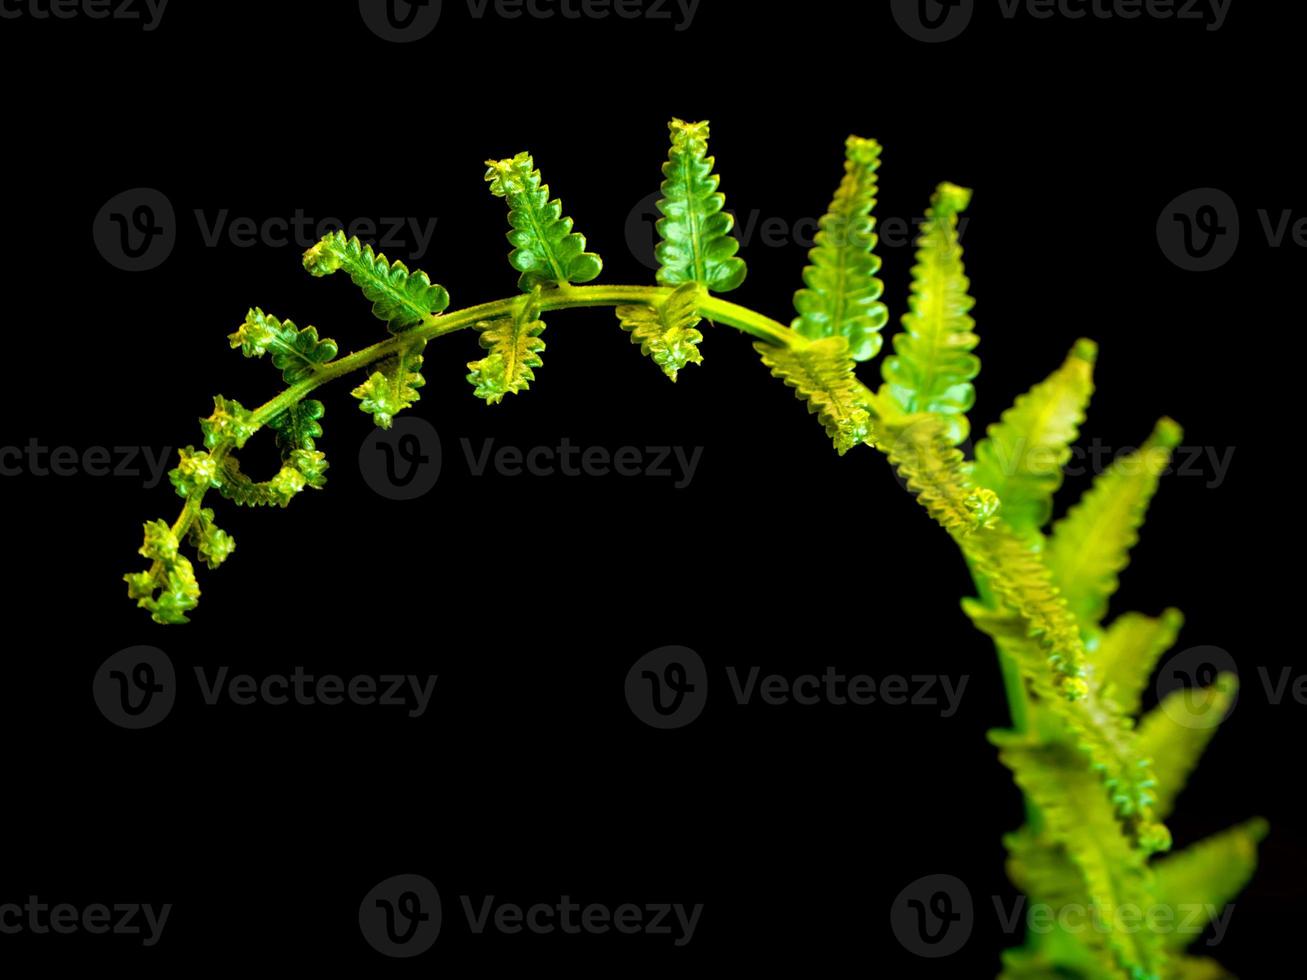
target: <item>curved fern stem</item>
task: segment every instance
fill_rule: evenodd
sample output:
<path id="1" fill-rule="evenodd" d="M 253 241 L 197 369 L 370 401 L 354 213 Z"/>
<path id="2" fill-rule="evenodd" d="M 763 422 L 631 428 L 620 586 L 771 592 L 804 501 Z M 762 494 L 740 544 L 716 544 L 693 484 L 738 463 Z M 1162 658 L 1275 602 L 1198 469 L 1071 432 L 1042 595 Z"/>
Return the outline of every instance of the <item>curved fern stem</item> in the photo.
<path id="1" fill-rule="evenodd" d="M 421 323 L 396 336 L 357 351 L 318 367 L 316 371 L 250 412 L 250 420 L 255 428 L 262 427 L 305 399 L 314 390 L 337 379 L 361 371 L 390 358 L 417 343 L 475 327 L 478 323 L 512 316 L 522 297 L 515 296 L 480 304 L 449 313 L 427 316 Z M 608 286 L 564 286 L 540 292 L 537 301 L 540 312 L 566 309 L 615 307 L 637 304 L 656 306 L 666 301 L 676 290 L 670 287 L 616 285 Z M 803 346 L 808 342 L 783 324 L 749 308 L 701 292 L 696 301 L 697 312 L 708 321 L 726 325 L 771 344 L 784 347 Z M 171 531 L 181 541 L 203 511 L 203 491 L 190 495 Z M 220 467 L 236 444 L 230 439 L 223 439 L 210 450 L 210 456 Z M 157 562 L 150 572 L 160 571 Z"/>

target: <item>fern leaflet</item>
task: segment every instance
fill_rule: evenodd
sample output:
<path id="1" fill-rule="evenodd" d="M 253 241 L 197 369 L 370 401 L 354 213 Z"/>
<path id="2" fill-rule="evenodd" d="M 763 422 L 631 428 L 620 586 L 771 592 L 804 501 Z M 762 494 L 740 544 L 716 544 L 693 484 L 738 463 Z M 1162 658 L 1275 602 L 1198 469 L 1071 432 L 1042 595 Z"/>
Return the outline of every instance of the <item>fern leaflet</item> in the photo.
<path id="1" fill-rule="evenodd" d="M 966 439 L 970 428 L 966 415 L 976 398 L 972 381 L 979 372 L 980 360 L 971 353 L 978 341 L 969 312 L 973 305 L 965 273 L 958 229 L 958 216 L 969 204 L 971 191 L 945 183 L 934 193 L 919 246 L 909 302 L 910 310 L 903 318 L 903 329 L 893 337 L 894 354 L 882 363 L 883 386 L 880 393 L 905 413 L 929 412 L 945 418 L 949 441 L 955 445 Z"/>
<path id="2" fill-rule="evenodd" d="M 450 302 L 449 294 L 442 285 L 433 284 L 425 272 L 419 270 L 410 272 L 403 262 L 390 263 L 384 255 L 375 252 L 370 245 L 362 244 L 357 237 L 347 239 L 342 231 L 327 235 L 304 254 L 303 265 L 316 278 L 344 270 L 372 304 L 373 315 L 387 324 L 392 333 L 398 333 L 444 311 Z"/>
<path id="3" fill-rule="evenodd" d="M 688 123 L 678 119 L 670 123 L 671 147 L 668 161 L 663 168 L 662 198 L 657 205 L 664 217 L 656 223 L 661 242 L 655 250 L 660 266 L 656 280 L 664 286 L 679 286 L 688 282 L 697 282 L 714 292 L 729 292 L 739 287 L 747 275 L 747 266 L 737 255 L 740 243 L 731 235 L 735 217 L 724 211 L 725 196 L 717 191 L 721 179 L 713 173 L 715 159 L 707 155 L 710 128 L 708 122 Z"/>
<path id="4" fill-rule="evenodd" d="M 689 364 L 701 364 L 704 360 L 698 348 L 704 337 L 696 327 L 702 321 L 697 308 L 704 289 L 697 283 L 687 283 L 677 289 L 660 305 L 629 305 L 617 307 L 616 312 L 623 329 L 630 333 L 632 343 L 640 345 L 641 352 L 653 360 L 674 383 L 677 379 L 678 372 Z"/>
<path id="5" fill-rule="evenodd" d="M 548 186 L 544 185 L 531 155 L 524 152 L 505 160 L 487 162 L 488 169 L 485 176 L 494 195 L 506 199 L 510 209 L 509 220 L 512 229 L 506 236 L 515 249 L 510 255 L 510 264 L 520 273 L 519 288 L 528 293 L 538 286 L 553 286 L 588 282 L 597 278 L 602 270 L 602 259 L 596 254 L 585 251 L 585 236 L 574 232 L 572 218 L 562 216 L 561 200 L 550 200 Z"/>
<path id="6" fill-rule="evenodd" d="M 822 219 L 803 276 L 806 287 L 795 294 L 794 306 L 799 314 L 791 328 L 812 340 L 835 335 L 847 337 L 854 361 L 873 359 L 883 345 L 880 332 L 889 316 L 882 301 L 883 283 L 875 277 L 882 263 L 874 250 L 877 243 L 874 212 L 881 147 L 876 141 L 850 136 L 846 145 L 845 176 L 826 215 Z"/>

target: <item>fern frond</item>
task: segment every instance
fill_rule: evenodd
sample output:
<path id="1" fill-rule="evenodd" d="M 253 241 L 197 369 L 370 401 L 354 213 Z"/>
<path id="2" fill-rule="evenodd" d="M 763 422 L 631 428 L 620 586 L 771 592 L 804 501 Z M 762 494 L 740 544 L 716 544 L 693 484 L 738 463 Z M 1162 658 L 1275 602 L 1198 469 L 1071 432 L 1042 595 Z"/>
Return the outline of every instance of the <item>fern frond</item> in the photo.
<path id="1" fill-rule="evenodd" d="M 796 397 L 807 402 L 810 413 L 817 414 L 840 455 L 871 437 L 872 417 L 866 406 L 869 394 L 854 375 L 854 362 L 848 351 L 848 343 L 844 337 L 831 337 L 786 347 L 759 342 L 753 345 L 773 375 L 795 390 Z"/>
<path id="2" fill-rule="evenodd" d="M 1079 621 L 1087 628 L 1099 624 L 1106 613 L 1109 600 L 1118 587 L 1118 575 L 1129 563 L 1129 552 L 1138 539 L 1138 531 L 1162 474 L 1169 465 L 1171 454 L 1182 438 L 1182 429 L 1170 419 L 1161 420 L 1145 444 L 1137 452 L 1117 460 L 1097 478 L 1088 492 L 1053 529 L 1046 556 L 1058 585 Z"/>
<path id="3" fill-rule="evenodd" d="M 423 362 L 422 352 L 426 342 L 422 341 L 403 348 L 398 354 L 383 361 L 378 370 L 352 392 L 353 397 L 360 399 L 360 408 L 366 413 L 372 415 L 377 426 L 388 430 L 393 424 L 393 417 L 420 399 L 419 389 L 425 385 L 425 380 L 420 372 Z"/>
<path id="4" fill-rule="evenodd" d="M 876 141 L 850 136 L 846 144 L 845 176 L 818 230 L 803 276 L 806 287 L 795 294 L 794 305 L 799 314 L 791 328 L 810 339 L 844 335 L 854 361 L 868 361 L 880 351 L 883 341 L 880 331 L 888 320 L 888 310 L 881 301 L 884 285 L 876 276 L 882 264 L 874 250 L 877 243 L 874 216 L 881 148 Z"/>
<path id="5" fill-rule="evenodd" d="M 1113 960 L 1104 967 L 1115 967 L 1132 980 L 1160 980 L 1165 976 L 1168 958 L 1159 936 L 1150 929 L 1123 928 L 1116 918 L 1123 909 L 1152 909 L 1156 903 L 1153 882 L 1144 856 L 1123 834 L 1087 760 L 1061 745 L 1039 746 L 995 734 L 990 737 L 1000 748 L 1000 760 L 1011 770 L 1018 785 L 1039 808 L 1048 838 L 1062 847 L 1083 878 L 1088 913 L 1093 917 Z"/>
<path id="6" fill-rule="evenodd" d="M 1141 720 L 1138 731 L 1139 750 L 1151 759 L 1157 784 L 1155 811 L 1162 816 L 1168 814 L 1204 751 L 1231 708 L 1238 689 L 1237 678 L 1232 674 L 1221 674 L 1211 686 L 1200 688 L 1183 688 L 1172 691 L 1163 698 L 1162 702 Z"/>
<path id="7" fill-rule="evenodd" d="M 303 259 L 304 268 L 313 276 L 320 277 L 344 270 L 372 304 L 373 315 L 387 324 L 392 333 L 398 333 L 444 311 L 450 302 L 449 294 L 442 285 L 432 283 L 428 275 L 420 269 L 410 272 L 403 262 L 392 263 L 382 254 L 374 252 L 371 246 L 362 244 L 357 237 L 347 239 L 343 232 L 337 231 L 328 235 L 306 252 Z"/>
<path id="8" fill-rule="evenodd" d="M 698 348 L 704 337 L 697 327 L 702 319 L 697 308 L 704 291 L 699 283 L 687 283 L 677 288 L 660 306 L 640 305 L 619 306 L 616 310 L 622 329 L 630 333 L 632 343 L 640 345 L 641 353 L 651 358 L 674 383 L 677 379 L 678 372 L 689 364 L 701 364 L 704 359 Z"/>
<path id="9" fill-rule="evenodd" d="M 882 363 L 882 395 L 905 413 L 933 413 L 945 418 L 948 440 L 956 446 L 968 436 L 970 426 L 965 413 L 973 406 L 975 394 L 972 382 L 980 370 L 980 360 L 971 352 L 979 341 L 969 312 L 974 305 L 964 267 L 958 229 L 958 215 L 969 206 L 971 191 L 945 182 L 933 195 L 916 257 L 908 313 L 903 316 L 902 330 L 893 337 L 894 354 Z"/>
<path id="10" fill-rule="evenodd" d="M 491 352 L 486 358 L 466 364 L 471 373 L 466 378 L 475 387 L 475 395 L 490 404 L 500 403 L 507 394 L 515 394 L 528 389 L 535 377 L 533 369 L 543 366 L 540 353 L 547 348 L 540 335 L 546 327 L 538 314 L 537 293 L 519 304 L 514 315 L 476 324 L 480 347 Z"/>
<path id="11" fill-rule="evenodd" d="M 338 350 L 336 342 L 330 339 L 319 340 L 316 328 L 311 326 L 299 330 L 291 320 L 282 321 L 254 307 L 247 314 L 245 321 L 229 338 L 232 349 L 241 349 L 245 357 L 261 357 L 271 350 L 274 365 L 283 372 L 283 377 L 287 384 L 296 384 L 318 373 L 322 366 L 336 357 Z"/>
<path id="12" fill-rule="evenodd" d="M 975 626 L 991 638 L 1002 653 L 1014 662 L 1042 708 L 1046 708 L 1065 730 L 1061 741 L 1075 748 L 1096 775 L 1104 801 L 1109 803 L 1127 835 L 1144 852 L 1166 850 L 1170 843 L 1169 833 L 1155 811 L 1156 780 L 1148 754 L 1142 748 L 1130 719 L 1091 689 L 1075 700 L 1067 699 L 1050 674 L 1047 651 L 1031 633 L 1027 621 L 1010 610 L 996 610 L 977 600 L 963 600 L 963 608 Z"/>
<path id="13" fill-rule="evenodd" d="M 710 127 L 707 121 L 691 124 L 675 118 L 669 125 L 671 140 L 669 159 L 662 169 L 666 179 L 661 186 L 662 197 L 657 206 L 664 217 L 656 223 L 661 242 L 655 250 L 660 265 L 656 281 L 665 286 L 679 286 L 688 282 L 697 282 L 713 292 L 728 292 L 740 287 L 747 274 L 746 263 L 737 256 L 739 242 L 731 235 L 735 217 L 724 211 L 725 196 L 717 191 L 721 179 L 713 173 L 715 159 L 707 155 Z"/>
<path id="14" fill-rule="evenodd" d="M 559 199 L 550 200 L 550 192 L 530 154 L 524 152 L 505 160 L 488 161 L 485 177 L 494 196 L 506 199 L 510 209 L 509 222 L 512 229 L 506 236 L 515 249 L 510 255 L 510 264 L 520 273 L 519 288 L 529 294 L 535 287 L 585 283 L 596 279 L 602 271 L 602 260 L 597 254 L 586 252 L 586 237 L 572 231 L 573 220 L 562 215 L 562 203 Z"/>
<path id="15" fill-rule="evenodd" d="M 1042 529 L 1052 515 L 1053 497 L 1062 484 L 1063 473 L 1093 390 L 1093 368 L 1097 347 L 1091 340 L 1080 340 L 1058 371 L 1023 395 L 987 431 L 987 437 L 977 444 L 972 472 L 974 482 L 995 492 L 1002 502 L 1003 519 L 1020 534 Z"/>
<path id="16" fill-rule="evenodd" d="M 1183 615 L 1177 609 L 1168 609 L 1156 618 L 1137 613 L 1126 613 L 1119 616 L 1096 639 L 1090 655 L 1100 692 L 1116 705 L 1123 714 L 1132 715 L 1138 713 L 1142 693 L 1146 687 L 1160 657 L 1175 644 L 1183 623 Z"/>
<path id="17" fill-rule="evenodd" d="M 1181 851 L 1158 860 L 1154 865 L 1157 895 L 1160 903 L 1177 911 L 1174 920 L 1178 926 L 1193 918 L 1189 912 L 1200 912 L 1203 926 L 1244 888 L 1256 870 L 1258 846 L 1269 830 L 1266 821 L 1256 818 L 1205 839 Z M 1192 921 L 1189 928 L 1176 928 L 1165 935 L 1165 942 L 1178 952 L 1198 938 L 1200 930 Z"/>

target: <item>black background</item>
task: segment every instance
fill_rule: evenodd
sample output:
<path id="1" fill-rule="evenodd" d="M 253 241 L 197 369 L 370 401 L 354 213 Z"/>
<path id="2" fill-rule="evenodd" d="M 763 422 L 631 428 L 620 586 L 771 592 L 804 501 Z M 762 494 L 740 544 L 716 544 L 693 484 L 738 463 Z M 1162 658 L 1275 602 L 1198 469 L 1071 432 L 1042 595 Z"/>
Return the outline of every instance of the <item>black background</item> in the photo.
<path id="1" fill-rule="evenodd" d="M 603 310 L 552 314 L 533 390 L 492 409 L 472 397 L 464 364 L 479 355 L 470 333 L 432 343 L 419 407 L 444 438 L 445 470 L 435 491 L 413 504 L 385 501 L 365 486 L 355 460 L 371 426 L 340 383 L 324 392 L 330 487 L 275 513 L 216 504 L 239 549 L 224 569 L 199 572 L 205 595 L 190 627 L 158 628 L 127 601 L 120 574 L 137 568 L 141 521 L 177 515 L 171 488 L 112 478 L 4 477 L 8 670 L 3 696 L 5 850 L 0 901 L 174 903 L 160 946 L 120 937 L 0 936 L 0 962 L 89 958 L 151 972 L 191 964 L 438 970 L 567 963 L 587 974 L 731 966 L 989 977 L 1006 945 L 989 896 L 1012 900 L 999 836 L 1020 823 L 1021 800 L 983 734 L 1007 720 L 992 650 L 957 608 L 970 586 L 956 551 L 871 451 L 838 458 L 800 404 L 761 367 L 744 336 L 719 327 L 703 343 L 706 361 L 671 387 Z M 978 189 L 965 235 L 984 364 L 973 422 L 981 428 L 1087 335 L 1103 346 L 1087 438 L 1135 446 L 1163 413 L 1185 424 L 1188 445 L 1237 448 L 1226 482 L 1172 476 L 1162 490 L 1113 609 L 1184 609 L 1182 647 L 1218 644 L 1239 661 L 1245 694 L 1169 822 L 1181 845 L 1257 813 L 1273 821 L 1261 868 L 1215 954 L 1242 976 L 1272 976 L 1267 960 L 1302 916 L 1301 705 L 1268 705 L 1256 672 L 1297 663 L 1289 593 L 1297 507 L 1287 439 L 1302 312 L 1292 305 L 1301 250 L 1268 248 L 1255 213 L 1299 207 L 1294 28 L 1276 5 L 1235 2 L 1220 32 L 1181 22 L 1004 19 L 986 2 L 963 38 L 931 46 L 906 38 L 883 5 L 704 3 L 688 31 L 663 23 L 474 20 L 455 2 L 429 39 L 397 46 L 370 34 L 353 3 L 176 3 L 153 33 L 117 22 L 0 20 L 6 100 L 5 377 L 0 403 L 4 445 L 177 447 L 194 441 L 215 392 L 255 405 L 277 390 L 273 369 L 227 350 L 226 338 L 253 304 L 360 348 L 385 332 L 344 277 L 316 282 L 300 269 L 299 248 L 205 246 L 193 215 L 437 218 L 435 241 L 417 264 L 452 291 L 455 308 L 513 293 L 501 204 L 485 191 L 482 160 L 529 149 L 615 282 L 649 282 L 623 231 L 631 209 L 657 188 L 669 117 L 708 118 L 729 207 L 791 222 L 820 215 L 837 180 L 849 131 L 882 141 L 881 217 L 912 218 L 944 178 Z M 203 706 L 188 673 L 194 664 L 243 672 L 439 673 L 433 708 L 416 722 L 388 709 Z M 665 937 L 469 936 L 455 899 L 463 893 L 512 901 L 704 902 L 698 935 L 682 950 Z M 735 707 L 722 668 L 757 664 L 765 671 L 970 675 L 956 716 L 921 707 Z M 703 463 L 688 489 L 655 479 L 470 476 L 457 440 L 554 446 L 562 436 L 584 446 L 703 446 Z M 434 950 L 407 965 L 373 953 L 357 931 L 357 905 L 373 884 L 400 872 L 427 875 L 445 896 L 446 926 Z M 187 681 L 171 717 L 145 733 L 110 726 L 91 701 L 91 677 L 109 653 L 144 642 L 164 648 Z M 621 683 L 636 658 L 663 644 L 688 644 L 706 659 L 715 685 L 704 716 L 679 732 L 653 731 L 627 709 Z M 905 952 L 889 930 L 889 903 L 910 880 L 937 872 L 963 878 L 980 907 L 975 934 L 960 954 L 933 962 Z M 1214 273 L 1181 272 L 1159 251 L 1154 225 L 1169 200 L 1195 187 L 1221 187 L 1239 203 L 1244 235 L 1234 260 Z M 92 243 L 92 219 L 112 195 L 142 185 L 163 191 L 180 216 L 177 249 L 159 269 L 134 275 L 110 267 Z M 804 249 L 748 245 L 749 279 L 731 298 L 787 321 Z M 901 315 L 912 249 L 882 249 L 891 317 Z"/>

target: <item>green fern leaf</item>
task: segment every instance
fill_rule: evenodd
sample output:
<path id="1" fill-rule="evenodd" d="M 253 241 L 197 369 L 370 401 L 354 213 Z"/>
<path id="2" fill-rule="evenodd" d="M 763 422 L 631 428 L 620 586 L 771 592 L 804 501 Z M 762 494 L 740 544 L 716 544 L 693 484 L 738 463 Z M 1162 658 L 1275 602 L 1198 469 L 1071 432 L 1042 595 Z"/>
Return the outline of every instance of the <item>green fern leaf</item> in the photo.
<path id="1" fill-rule="evenodd" d="M 1003 519 L 1017 532 L 1026 533 L 1041 529 L 1051 517 L 1054 495 L 1062 483 L 1064 469 L 1084 418 L 1085 409 L 1093 390 L 1092 372 L 1097 348 L 1091 341 L 1081 339 L 1058 371 L 1023 395 L 1002 416 L 1000 422 L 987 428 L 987 437 L 976 446 L 972 475 L 976 483 L 995 492 L 1002 502 Z"/>
<path id="2" fill-rule="evenodd" d="M 402 262 L 390 263 L 384 255 L 374 252 L 371 246 L 362 244 L 357 237 L 347 239 L 343 232 L 338 231 L 328 235 L 304 254 L 303 265 L 316 278 L 344 270 L 373 304 L 372 311 L 377 318 L 387 323 L 391 332 L 398 333 L 444 311 L 450 302 L 449 294 L 443 286 L 432 283 L 427 274 L 419 270 L 410 272 Z"/>
<path id="3" fill-rule="evenodd" d="M 971 353 L 978 341 L 969 311 L 974 305 L 965 273 L 958 231 L 958 216 L 969 204 L 971 191 L 945 183 L 934 193 L 919 246 L 909 302 L 910 310 L 903 318 L 903 329 L 893 337 L 894 354 L 881 365 L 885 383 L 880 394 L 904 413 L 928 412 L 945 418 L 949 441 L 956 446 L 966 438 L 970 427 L 965 413 L 971 409 L 975 395 L 971 382 L 979 372 L 980 360 Z"/>
<path id="4" fill-rule="evenodd" d="M 1009 854 L 1007 869 L 1011 881 L 1028 896 L 1032 910 L 1038 907 L 1043 918 L 1046 911 L 1057 917 L 1067 912 L 1077 912 L 1091 902 L 1083 875 L 1064 847 L 1049 835 L 1027 827 L 1003 838 Z M 1063 929 L 1040 933 L 1036 947 L 1007 950 L 1003 953 L 1004 978 L 1028 980 L 1065 978 L 1069 975 L 1086 980 L 1115 980 L 1124 976 L 1104 932 L 1090 928 L 1072 931 Z"/>
<path id="5" fill-rule="evenodd" d="M 242 448 L 258 428 L 251 413 L 235 400 L 229 400 L 220 395 L 214 397 L 214 412 L 210 417 L 200 420 L 205 446 L 210 449 L 214 449 L 224 442 L 229 441 L 237 448 Z"/>
<path id="6" fill-rule="evenodd" d="M 519 304 L 514 316 L 478 323 L 475 328 L 480 332 L 479 344 L 482 348 L 491 352 L 486 358 L 468 363 L 469 373 L 467 379 L 474 387 L 476 396 L 491 404 L 500 403 L 507 394 L 515 394 L 528 389 L 535 377 L 533 369 L 541 367 L 543 363 L 539 355 L 547 348 L 540 336 L 546 326 L 538 317 L 538 292 Z"/>
<path id="7" fill-rule="evenodd" d="M 202 496 L 210 488 L 216 485 L 215 480 L 219 472 L 219 464 L 209 453 L 201 451 L 197 452 L 193 446 L 187 446 L 179 452 L 179 466 L 169 472 L 169 478 L 178 495 L 183 498 L 189 498 L 198 494 Z"/>
<path id="8" fill-rule="evenodd" d="M 163 519 L 144 524 L 144 541 L 138 553 L 152 562 L 150 571 L 125 575 L 130 599 L 136 600 L 138 607 L 148 610 L 153 620 L 162 625 L 184 624 L 189 622 L 186 613 L 196 608 L 201 593 L 190 561 L 180 553 L 178 537 Z"/>
<path id="9" fill-rule="evenodd" d="M 1154 866 L 1157 897 L 1163 906 L 1175 910 L 1173 921 L 1179 927 L 1168 931 L 1163 939 L 1176 952 L 1196 940 L 1212 916 L 1219 913 L 1248 883 L 1257 867 L 1257 848 L 1268 832 L 1266 820 L 1254 819 L 1203 840 L 1181 851 L 1158 860 Z M 1181 976 L 1197 976 L 1202 974 L 1187 973 Z M 1215 976 L 1229 976 L 1218 972 Z"/>
<path id="10" fill-rule="evenodd" d="M 807 402 L 810 413 L 816 414 L 841 455 L 870 437 L 872 420 L 866 405 L 869 394 L 854 375 L 855 364 L 848 352 L 848 341 L 843 337 L 831 337 L 784 347 L 760 342 L 753 345 L 773 375 L 795 390 L 796 397 Z"/>
<path id="11" fill-rule="evenodd" d="M 321 451 L 296 450 L 289 453 L 280 470 L 270 480 L 256 482 L 243 472 L 236 457 L 230 455 L 223 459 L 213 485 L 223 497 L 241 506 L 254 507 L 287 507 L 293 498 L 306 488 L 321 489 L 325 484 L 325 471 L 328 466 Z"/>
<path id="12" fill-rule="evenodd" d="M 990 738 L 1000 747 L 1000 759 L 1012 772 L 1022 791 L 1039 807 L 1048 837 L 1062 848 L 1083 877 L 1086 912 L 1093 917 L 1112 960 L 1101 965 L 1109 971 L 1114 967 L 1133 980 L 1159 980 L 1166 975 L 1168 957 L 1159 937 L 1153 930 L 1127 927 L 1115 918 L 1123 909 L 1152 909 L 1156 904 L 1154 884 L 1143 854 L 1124 836 L 1102 794 L 1099 781 L 1086 760 L 1062 745 L 1036 746 L 995 733 Z"/>
<path id="13" fill-rule="evenodd" d="M 1054 527 L 1047 554 L 1055 579 L 1080 622 L 1086 627 L 1095 626 L 1104 618 L 1110 597 L 1118 587 L 1118 575 L 1129 563 L 1129 552 L 1138 539 L 1138 530 L 1164 470 L 1169 466 L 1171 454 L 1182 438 L 1182 429 L 1170 419 L 1163 419 L 1138 453 L 1119 459 L 1097 478 L 1082 500 Z"/>
<path id="14" fill-rule="evenodd" d="M 890 415 L 881 419 L 875 430 L 876 444 L 885 452 L 907 487 L 937 522 L 957 538 L 970 534 L 983 526 L 995 524 L 1002 503 L 992 491 L 976 487 L 967 475 L 964 455 L 949 442 L 945 421 L 936 416 L 922 414 L 914 416 Z"/>
<path id="15" fill-rule="evenodd" d="M 1183 688 L 1169 692 L 1157 707 L 1144 716 L 1138 727 L 1139 750 L 1151 759 L 1157 785 L 1155 811 L 1161 816 L 1168 814 L 1204 751 L 1232 706 L 1238 687 L 1237 678 L 1231 674 L 1221 674 L 1211 686 L 1200 688 Z"/>
<path id="16" fill-rule="evenodd" d="M 974 599 L 963 600 L 963 607 L 973 624 L 992 639 L 999 650 L 1016 664 L 1027 685 L 1062 728 L 1058 739 L 1072 746 L 1083 755 L 1098 778 L 1103 799 L 1110 804 L 1128 837 L 1145 853 L 1168 849 L 1171 838 L 1154 809 L 1157 781 L 1147 752 L 1142 747 L 1130 719 L 1090 688 L 1074 700 L 1067 698 L 1048 669 L 1049 652 L 1032 633 L 1027 619 L 1009 610 L 996 610 Z"/>
<path id="17" fill-rule="evenodd" d="M 1037 638 L 1036 647 L 1043 651 L 1043 670 L 1064 697 L 1075 700 L 1087 694 L 1084 650 L 1078 627 L 1052 583 L 1051 575 L 1030 543 L 1016 535 L 1001 518 L 1001 503 L 991 489 L 976 487 L 969 477 L 962 452 L 950 444 L 946 420 L 934 414 L 882 417 L 876 427 L 876 445 L 886 453 L 904 481 L 935 520 L 950 531 L 974 569 L 1012 615 L 1018 636 Z"/>
<path id="18" fill-rule="evenodd" d="M 883 343 L 880 332 L 888 318 L 887 307 L 880 301 L 884 286 L 876 276 L 882 263 L 874 251 L 877 241 L 873 215 L 878 187 L 876 173 L 880 163 L 881 146 L 873 140 L 850 136 L 846 145 L 845 177 L 821 223 L 803 275 L 806 287 L 795 294 L 794 305 L 800 316 L 793 321 L 792 328 L 809 339 L 843 335 L 849 342 L 850 353 L 855 361 L 867 361 L 878 353 Z"/>
<path id="19" fill-rule="evenodd" d="M 187 539 L 196 549 L 199 556 L 211 570 L 219 567 L 235 549 L 234 539 L 226 532 L 219 528 L 214 521 L 214 511 L 210 508 L 203 508 L 191 525 Z"/>
<path id="20" fill-rule="evenodd" d="M 660 306 L 636 305 L 619 306 L 616 311 L 623 329 L 631 333 L 631 342 L 639 345 L 643 354 L 652 358 L 673 382 L 677 381 L 678 372 L 689 364 L 702 364 L 703 358 L 698 348 L 704 337 L 696 327 L 702 321 L 697 308 L 703 296 L 703 287 L 696 283 L 687 283 L 677 289 Z"/>
<path id="21" fill-rule="evenodd" d="M 1123 714 L 1134 715 L 1139 711 L 1141 696 L 1161 656 L 1174 645 L 1183 624 L 1183 617 L 1179 610 L 1167 609 L 1157 619 L 1137 613 L 1122 613 L 1094 642 L 1090 655 L 1101 692 L 1116 705 Z"/>
<path id="22" fill-rule="evenodd" d="M 669 125 L 671 140 L 669 159 L 663 168 L 665 179 L 658 207 L 664 217 L 656 223 L 661 242 L 655 250 L 660 265 L 656 280 L 664 286 L 679 286 L 688 282 L 697 282 L 714 292 L 723 293 L 739 288 L 747 274 L 747 266 L 737 255 L 740 243 L 731 235 L 735 217 L 724 211 L 725 196 L 717 191 L 721 179 L 714 174 L 715 159 L 707 155 L 710 128 L 708 122 L 688 123 L 675 118 Z"/>
<path id="23" fill-rule="evenodd" d="M 319 340 L 316 328 L 311 326 L 300 330 L 289 320 L 281 321 L 255 307 L 248 312 L 245 322 L 229 338 L 232 349 L 241 349 L 246 357 L 261 357 L 270 350 L 274 365 L 283 372 L 283 378 L 289 384 L 294 385 L 318 373 L 322 366 L 336 357 L 338 350 L 336 342 L 329 339 Z"/>
<path id="24" fill-rule="evenodd" d="M 531 292 L 535 287 L 585 283 L 596 279 L 602 271 L 602 259 L 596 254 L 585 251 L 586 240 L 583 235 L 572 232 L 573 220 L 562 215 L 562 201 L 549 199 L 549 186 L 544 184 L 530 154 L 523 152 L 509 159 L 487 162 L 486 178 L 494 195 L 506 199 L 510 209 L 509 221 L 512 229 L 507 236 L 514 249 L 510 256 L 510 264 L 521 273 L 518 286 L 525 292 Z"/>
<path id="25" fill-rule="evenodd" d="M 398 354 L 381 362 L 378 370 L 352 392 L 353 397 L 360 399 L 360 407 L 366 413 L 372 415 L 377 426 L 389 430 L 395 416 L 420 399 L 419 389 L 425 385 L 425 380 L 420 371 L 423 361 L 422 351 L 426 345 L 423 341 L 403 348 Z"/>
<path id="26" fill-rule="evenodd" d="M 325 407 L 322 402 L 314 399 L 305 399 L 296 403 L 269 420 L 268 426 L 276 432 L 277 442 L 284 452 L 300 449 L 307 450 L 315 450 L 315 440 L 322 437 L 323 431 L 320 422 L 325 413 Z"/>

